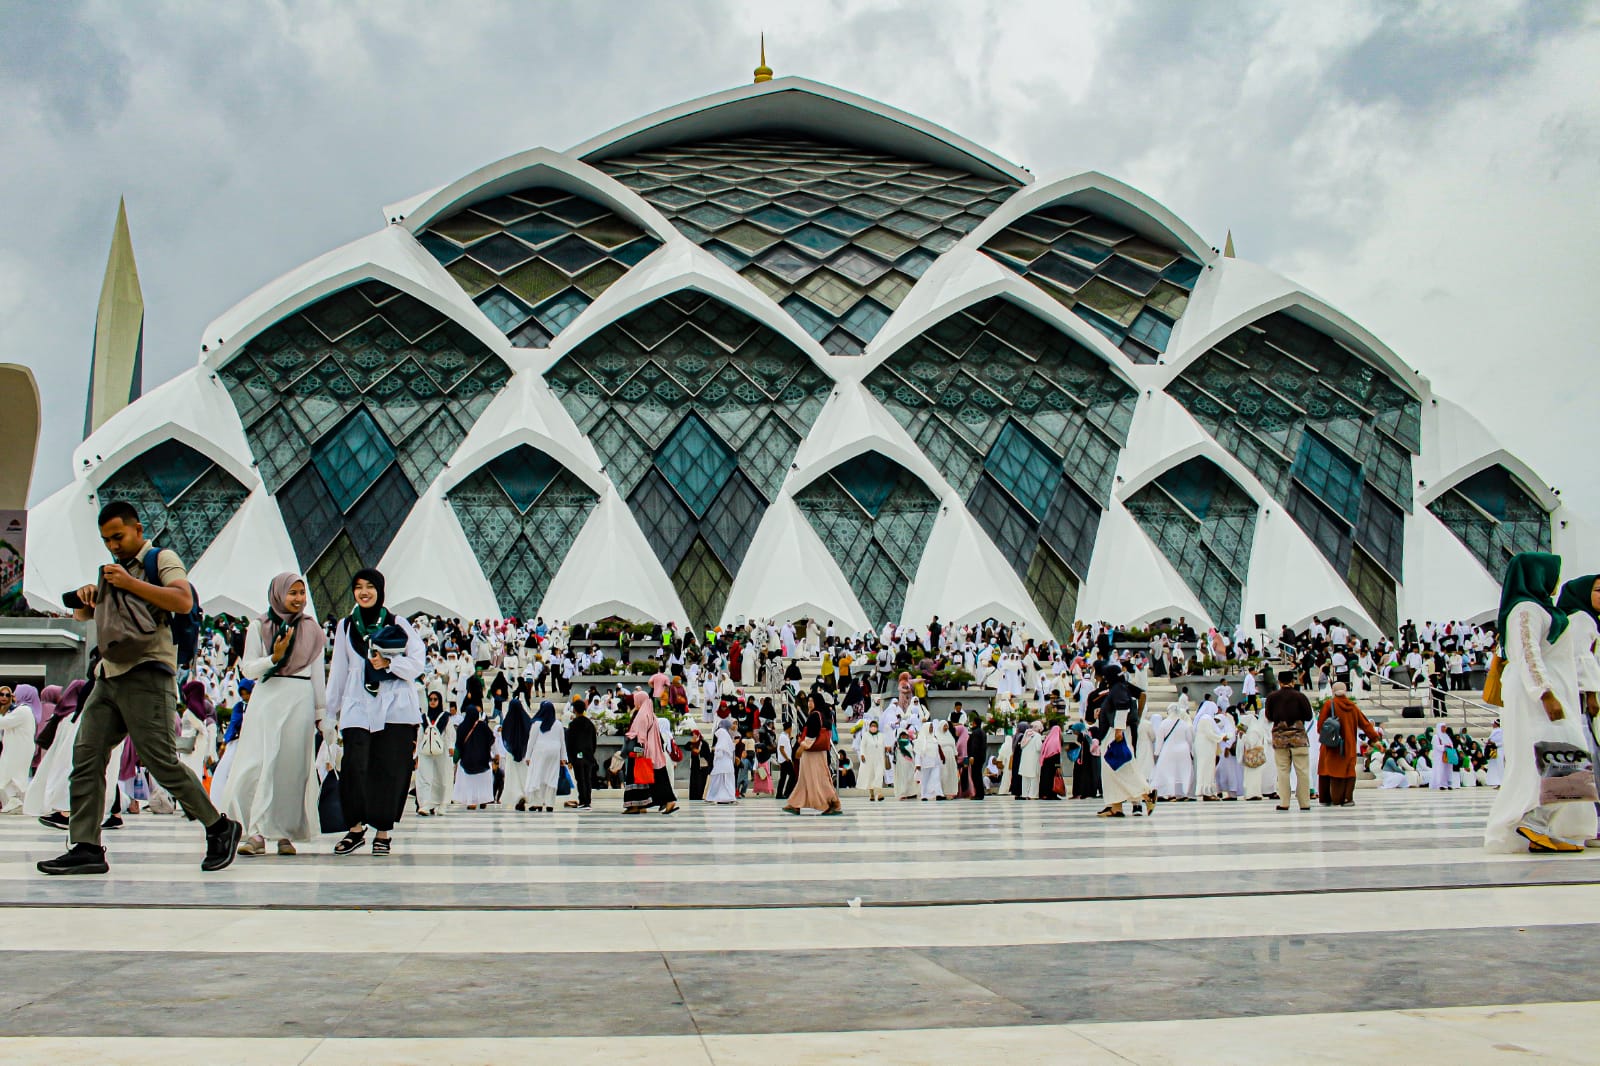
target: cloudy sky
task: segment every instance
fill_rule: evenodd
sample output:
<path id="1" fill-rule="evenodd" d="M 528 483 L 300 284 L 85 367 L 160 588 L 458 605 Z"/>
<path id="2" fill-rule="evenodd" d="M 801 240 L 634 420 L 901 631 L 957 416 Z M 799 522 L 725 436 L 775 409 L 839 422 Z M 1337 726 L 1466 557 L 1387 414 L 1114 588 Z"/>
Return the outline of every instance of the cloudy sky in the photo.
<path id="1" fill-rule="evenodd" d="M 1600 515 L 1600 468 L 1572 445 L 1595 440 L 1600 256 L 1600 2 L 1505 0 L 1325 3 L 1163 0 L 882 0 L 427 3 L 88 3 L 0 0 L 0 201 L 8 208 L 0 249 L 0 359 L 32 365 L 42 388 L 47 421 L 31 497 L 36 501 L 64 484 L 80 432 L 95 308 L 118 197 L 125 195 L 146 304 L 145 383 L 152 387 L 192 362 L 204 324 L 272 277 L 382 225 L 381 206 L 532 145 L 562 148 L 655 109 L 749 80 L 761 29 L 775 70 L 832 83 L 926 116 L 1048 177 L 1096 168 L 1144 189 L 1218 245 L 1231 227 L 1240 253 L 1292 276 L 1354 316 L 1485 421 L 1582 509 Z"/>

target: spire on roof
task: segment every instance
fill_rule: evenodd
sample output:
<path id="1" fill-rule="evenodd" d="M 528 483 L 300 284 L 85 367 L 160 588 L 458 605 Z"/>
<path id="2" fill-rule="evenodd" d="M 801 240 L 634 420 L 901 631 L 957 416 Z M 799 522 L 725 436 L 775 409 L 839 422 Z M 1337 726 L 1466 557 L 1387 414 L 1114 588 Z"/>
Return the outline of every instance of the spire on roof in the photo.
<path id="1" fill-rule="evenodd" d="M 766 62 L 764 44 L 764 31 L 761 35 L 760 54 L 760 62 L 754 73 L 754 83 L 758 84 L 772 80 L 773 72 Z"/>
<path id="2" fill-rule="evenodd" d="M 144 304 L 131 242 L 124 201 L 120 200 L 97 312 L 87 396 L 84 434 L 85 438 L 142 394 L 142 341 Z"/>
<path id="3" fill-rule="evenodd" d="M 1223 253 L 1224 258 L 1235 258 L 1235 247 L 1230 228 L 1227 232 Z"/>

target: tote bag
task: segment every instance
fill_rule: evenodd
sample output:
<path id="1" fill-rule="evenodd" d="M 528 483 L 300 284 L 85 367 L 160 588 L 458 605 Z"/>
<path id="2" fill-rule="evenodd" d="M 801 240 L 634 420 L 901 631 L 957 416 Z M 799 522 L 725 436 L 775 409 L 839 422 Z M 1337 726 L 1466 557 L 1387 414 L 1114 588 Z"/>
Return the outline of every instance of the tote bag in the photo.
<path id="1" fill-rule="evenodd" d="M 1540 777 L 1540 805 L 1571 802 L 1597 802 L 1597 794 L 1593 763 L 1588 751 L 1576 745 L 1561 741 L 1537 741 L 1534 746 L 1535 761 Z"/>
<path id="2" fill-rule="evenodd" d="M 1482 695 L 1483 702 L 1489 705 L 1497 707 L 1503 707 L 1503 674 L 1506 663 L 1505 659 L 1496 652 L 1491 658 L 1487 673 Z"/>
<path id="3" fill-rule="evenodd" d="M 349 827 L 343 816 L 339 787 L 339 775 L 337 771 L 330 771 L 324 778 L 320 787 L 318 806 L 319 827 L 321 833 L 344 833 Z"/>

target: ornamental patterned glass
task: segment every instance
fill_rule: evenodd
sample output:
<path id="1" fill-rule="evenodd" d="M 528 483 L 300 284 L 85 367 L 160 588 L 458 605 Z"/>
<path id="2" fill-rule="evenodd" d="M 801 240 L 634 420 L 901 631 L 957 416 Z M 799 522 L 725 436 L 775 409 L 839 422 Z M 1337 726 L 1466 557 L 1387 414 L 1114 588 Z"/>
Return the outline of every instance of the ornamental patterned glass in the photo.
<path id="1" fill-rule="evenodd" d="M 1120 448 L 1125 444 L 1138 393 L 1099 356 L 1054 326 L 1004 298 L 992 298 L 954 313 L 889 356 L 865 380 L 866 386 L 906 430 L 967 502 L 968 509 L 1031 590 L 1036 605 L 1058 635 L 1069 634 L 1078 584 L 1087 571 L 1102 509 L 1108 501 Z"/>
<path id="2" fill-rule="evenodd" d="M 533 187 L 487 200 L 432 223 L 418 234 L 418 241 L 434 256 L 492 323 L 518 347 L 543 348 L 602 293 L 659 246 L 660 242 L 606 207 L 584 197 L 547 187 Z"/>
<path id="3" fill-rule="evenodd" d="M 981 248 L 988 256 L 1024 277 L 1100 331 L 1136 363 L 1154 364 L 1165 349 L 1174 326 L 1184 311 L 1203 265 L 1174 246 L 1141 236 L 1133 230 L 1100 215 L 1069 205 L 1055 205 L 1029 213 L 990 238 Z"/>
<path id="4" fill-rule="evenodd" d="M 196 450 L 173 439 L 151 448 L 120 468 L 101 484 L 96 495 L 101 505 L 120 499 L 134 504 L 148 539 L 162 548 L 172 548 L 190 569 L 194 566 L 249 496 L 246 486 Z"/>
<path id="5" fill-rule="evenodd" d="M 496 597 L 501 616 L 523 619 L 536 618 L 548 587 L 599 499 L 593 489 L 549 455 L 528 445 L 519 445 L 485 464 L 448 492 L 446 497 Z"/>
<path id="6" fill-rule="evenodd" d="M 875 629 L 889 622 L 901 622 L 906 592 L 913 579 L 940 508 L 939 500 L 916 476 L 877 452 L 867 452 L 843 463 L 796 492 L 793 499 L 841 569 Z"/>
<path id="7" fill-rule="evenodd" d="M 1395 586 L 1403 580 L 1403 521 L 1413 507 L 1411 458 L 1420 452 L 1421 403 L 1373 359 L 1285 312 L 1276 312 L 1235 332 L 1195 360 L 1167 389 L 1202 426 L 1250 470 L 1296 521 L 1386 632 L 1393 634 Z"/>
<path id="8" fill-rule="evenodd" d="M 1243 587 L 1248 575 L 1257 511 L 1256 504 L 1247 493 L 1210 460 L 1196 457 L 1168 471 L 1127 499 L 1126 507 L 1157 548 L 1167 557 L 1218 627 L 1236 624 L 1243 615 Z"/>
<path id="9" fill-rule="evenodd" d="M 937 255 L 951 248 L 1018 189 L 1012 182 L 803 137 L 776 133 L 680 145 L 597 162 L 596 166 L 640 193 L 686 234 L 788 311 L 832 355 L 860 355 Z"/>
<path id="10" fill-rule="evenodd" d="M 1428 508 L 1474 556 L 1497 582 L 1503 578 L 1506 565 L 1513 555 L 1530 551 L 1549 551 L 1551 547 L 1551 529 L 1549 516 L 1538 502 L 1504 466 L 1495 465 L 1463 480 L 1429 503 Z"/>
<path id="11" fill-rule="evenodd" d="M 608 476 L 621 492 L 697 627 L 717 624 L 730 587 L 768 504 L 777 496 L 799 444 L 821 410 L 834 384 L 803 351 L 768 327 L 697 290 L 685 289 L 656 301 L 616 321 L 578 345 L 545 374 L 548 384 L 599 453 Z"/>
<path id="12" fill-rule="evenodd" d="M 383 283 L 366 281 L 328 296 L 272 325 L 243 346 L 218 372 L 241 416 L 256 465 L 268 490 L 276 496 L 317 610 L 324 615 L 349 603 L 348 576 L 362 566 L 377 566 L 415 503 L 510 376 L 509 368 L 469 331 L 435 309 Z"/>

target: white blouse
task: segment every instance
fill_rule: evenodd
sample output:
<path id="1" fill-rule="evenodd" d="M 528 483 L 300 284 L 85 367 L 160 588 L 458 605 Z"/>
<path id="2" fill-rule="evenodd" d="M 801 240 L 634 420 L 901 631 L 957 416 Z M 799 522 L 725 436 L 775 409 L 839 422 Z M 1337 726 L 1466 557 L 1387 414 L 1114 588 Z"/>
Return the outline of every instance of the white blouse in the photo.
<path id="1" fill-rule="evenodd" d="M 376 733 L 389 725 L 420 725 L 421 719 L 420 706 L 413 683 L 426 670 L 426 650 L 414 627 L 405 618 L 396 616 L 392 620 L 407 633 L 405 652 L 390 660 L 389 670 L 395 677 L 381 681 L 376 696 L 366 691 L 364 661 L 354 650 L 347 635 L 349 617 L 341 619 L 335 631 L 333 653 L 327 682 L 327 715 L 338 724 L 339 730 L 360 729 Z"/>

